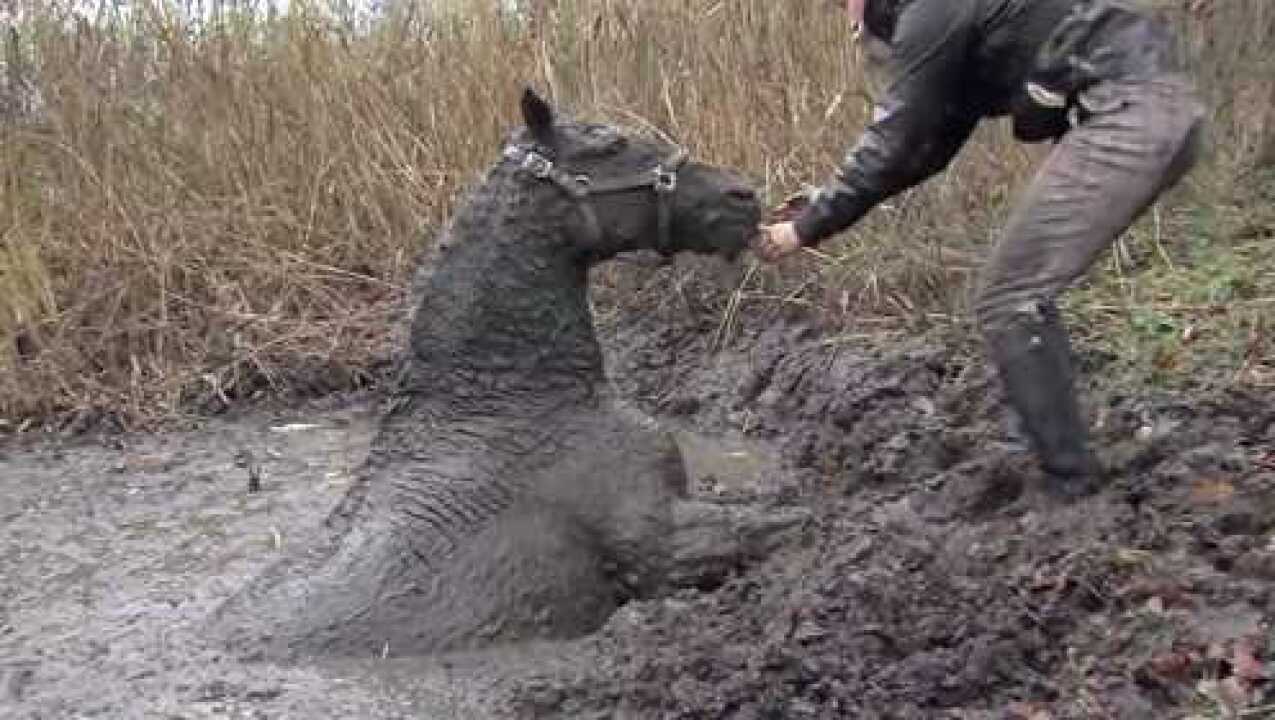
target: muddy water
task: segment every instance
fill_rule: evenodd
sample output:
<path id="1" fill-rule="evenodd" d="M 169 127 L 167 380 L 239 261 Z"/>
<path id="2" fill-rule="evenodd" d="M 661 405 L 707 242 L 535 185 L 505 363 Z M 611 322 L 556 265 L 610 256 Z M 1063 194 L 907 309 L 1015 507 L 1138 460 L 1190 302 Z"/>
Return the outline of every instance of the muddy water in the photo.
<path id="1" fill-rule="evenodd" d="M 706 495 L 736 495 L 774 492 L 774 480 L 782 474 L 780 463 L 761 446 L 737 433 L 728 433 L 712 436 L 675 427 L 672 432 L 681 450 L 691 488 Z"/>
<path id="2" fill-rule="evenodd" d="M 0 464 L 0 496 L 5 499 L 0 525 L 0 575 L 3 579 L 0 704 L 6 717 L 69 717 L 236 716 L 240 705 L 266 703 L 299 711 L 306 706 L 305 695 L 323 690 L 328 713 L 364 712 L 382 702 L 354 684 L 335 684 L 314 671 L 251 670 L 226 666 L 191 633 L 191 625 L 287 544 L 305 543 L 316 522 L 338 498 L 369 438 L 369 425 L 359 413 L 341 412 L 326 417 L 305 419 L 312 427 L 293 426 L 284 418 L 249 418 L 236 423 L 216 422 L 191 432 L 154 437 L 124 437 L 116 448 L 87 444 L 63 447 L 53 441 L 7 452 Z M 260 468 L 261 491 L 247 492 L 249 468 Z"/>
<path id="3" fill-rule="evenodd" d="M 321 520 L 337 502 L 365 454 L 374 429 L 372 404 L 360 400 L 343 407 L 207 421 L 188 431 L 69 444 L 48 440 L 0 451 L 0 695 L 0 718 L 126 717 L 481 718 L 491 716 L 506 687 L 526 667 L 540 675 L 580 661 L 571 645 L 542 645 L 434 660 L 404 659 L 345 661 L 293 668 L 233 663 L 198 637 L 198 622 L 218 603 L 271 563 L 287 545 L 310 543 Z M 765 457 L 737 439 L 721 443 L 679 430 L 693 481 L 709 493 L 740 491 L 766 476 Z"/>
<path id="4" fill-rule="evenodd" d="M 1248 640 L 1268 663 L 1275 641 L 1275 409 L 1270 390 L 1232 388 L 1220 393 L 1164 398 L 1137 388 L 1106 387 L 1098 375 L 1086 398 L 1103 425 L 1096 441 L 1104 448 L 1120 447 L 1147 427 L 1166 427 L 1167 439 L 1142 447 L 1098 495 L 1068 504 L 1047 498 L 1038 472 L 998 445 L 1002 413 L 979 360 L 923 338 L 881 350 L 829 343 L 803 327 L 777 325 L 742 341 L 740 353 L 709 353 L 715 323 L 646 312 L 625 319 L 608 362 L 620 394 L 674 429 L 696 494 L 719 496 L 782 493 L 819 508 L 814 540 L 789 546 L 711 592 L 688 591 L 623 607 L 595 636 L 574 642 L 423 660 L 377 659 L 293 667 L 233 663 L 203 644 L 194 627 L 208 611 L 294 543 L 308 543 L 363 457 L 373 428 L 371 405 L 359 402 L 206 422 L 187 432 L 63 446 L 51 441 L 0 449 L 0 718 L 598 718 L 1100 718 L 1222 717 L 1201 688 L 1215 687 L 1235 661 L 1189 665 L 1175 678 L 1157 670 Z M 1275 706 L 1275 683 L 1240 684 L 1248 710 Z M 249 469 L 260 466 L 261 490 L 248 493 Z"/>

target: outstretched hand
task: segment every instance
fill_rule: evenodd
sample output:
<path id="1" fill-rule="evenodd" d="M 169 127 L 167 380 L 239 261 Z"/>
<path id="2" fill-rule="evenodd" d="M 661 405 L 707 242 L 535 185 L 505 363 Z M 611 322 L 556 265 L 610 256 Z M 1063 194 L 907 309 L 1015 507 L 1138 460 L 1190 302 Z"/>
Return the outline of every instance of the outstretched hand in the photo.
<path id="1" fill-rule="evenodd" d="M 770 223 L 761 225 L 759 229 L 760 235 L 756 243 L 755 252 L 764 262 L 775 262 L 787 255 L 800 249 L 801 243 L 793 222 L 800 213 L 810 202 L 809 195 L 803 191 L 789 196 L 769 214 Z"/>
<path id="2" fill-rule="evenodd" d="M 792 222 L 781 222 L 775 224 L 759 226 L 760 236 L 756 243 L 755 252 L 765 262 L 775 262 L 787 255 L 800 249 L 802 245 Z"/>

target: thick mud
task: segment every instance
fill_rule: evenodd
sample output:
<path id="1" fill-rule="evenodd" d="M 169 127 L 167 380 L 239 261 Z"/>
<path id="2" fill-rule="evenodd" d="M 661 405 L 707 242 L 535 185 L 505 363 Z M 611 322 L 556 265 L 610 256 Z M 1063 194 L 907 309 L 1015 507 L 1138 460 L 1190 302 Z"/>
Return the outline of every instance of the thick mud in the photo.
<path id="1" fill-rule="evenodd" d="M 297 667 L 233 662 L 197 634 L 200 620 L 292 544 L 310 542 L 364 455 L 373 430 L 374 400 L 357 398 L 200 421 L 189 429 L 164 434 L 6 441 L 0 460 L 0 717 L 489 718 L 1133 718 L 1222 717 L 1229 707 L 1256 717 L 1275 700 L 1265 676 L 1275 610 L 1275 406 L 1269 393 L 1230 391 L 1174 398 L 1104 386 L 1099 358 L 1089 358 L 1087 395 L 1102 446 L 1120 453 L 1123 470 L 1097 496 L 1072 502 L 1055 498 L 1028 458 L 1004 442 L 999 397 L 977 352 L 938 333 L 886 342 L 772 318 L 713 353 L 721 312 L 679 306 L 624 314 L 605 324 L 609 366 L 619 391 L 676 433 L 697 493 L 729 503 L 765 496 L 812 508 L 818 522 L 759 565 L 737 570 L 721 587 L 626 605 L 594 637 L 459 656 L 333 662 Z"/>
<path id="2" fill-rule="evenodd" d="M 422 709 L 431 717 L 475 717 L 472 701 L 440 665 L 420 668 L 422 689 L 405 699 L 357 666 L 286 668 L 231 663 L 197 634 L 200 622 L 213 607 L 263 568 L 288 544 L 310 542 L 367 448 L 373 426 L 366 402 L 336 408 L 309 407 L 292 414 L 261 413 L 204 422 L 189 430 L 154 436 L 129 435 L 64 443 L 49 439 L 8 446 L 0 460 L 0 579 L 0 715 L 6 718 L 417 717 Z M 249 491 L 250 476 L 260 489 Z"/>
<path id="3" fill-rule="evenodd" d="M 307 546 L 321 537 L 321 524 L 341 498 L 367 453 L 375 428 L 376 398 L 360 396 L 299 405 L 283 411 L 251 410 L 236 416 L 194 421 L 192 427 L 160 434 L 110 434 L 94 437 L 9 438 L 0 451 L 0 698 L 0 718 L 482 718 L 508 715 L 508 700 L 522 681 L 556 669 L 569 678 L 590 660 L 575 643 L 541 643 L 429 658 L 340 659 L 297 667 L 241 661 L 201 635 L 211 612 L 274 562 L 291 545 Z M 777 475 L 768 458 L 741 441 L 675 430 L 696 495 L 712 501 L 754 495 Z M 701 558 L 696 571 L 715 568 L 716 549 L 688 547 L 681 554 Z M 722 554 L 720 572 L 731 573 L 730 558 Z M 739 537 L 734 547 L 747 548 L 749 539 Z"/>
<path id="4" fill-rule="evenodd" d="M 712 324 L 653 314 L 626 317 L 611 345 L 626 349 L 612 364 L 626 391 L 649 408 L 698 427 L 729 428 L 772 448 L 784 468 L 785 492 L 812 504 L 821 518 L 815 538 L 711 593 L 629 605 L 589 643 L 600 665 L 573 679 L 549 678 L 520 695 L 524 717 L 959 718 L 1131 718 L 1275 716 L 1266 660 L 1275 605 L 1275 406 L 1268 392 L 1227 390 L 1189 399 L 1105 386 L 1098 355 L 1084 355 L 1091 382 L 1086 392 L 1099 443 L 1118 472 L 1098 495 L 1074 502 L 1058 498 L 1028 458 L 1006 441 L 1000 396 L 975 348 L 937 332 L 872 348 L 859 336 L 780 321 L 742 337 L 747 352 L 710 355 Z"/>

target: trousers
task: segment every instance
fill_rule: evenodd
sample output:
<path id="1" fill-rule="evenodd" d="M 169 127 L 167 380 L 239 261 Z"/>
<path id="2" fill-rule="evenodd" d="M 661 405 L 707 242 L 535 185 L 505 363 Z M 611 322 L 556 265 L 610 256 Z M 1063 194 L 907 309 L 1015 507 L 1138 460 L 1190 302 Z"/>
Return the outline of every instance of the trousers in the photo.
<path id="1" fill-rule="evenodd" d="M 1059 139 L 1017 204 L 982 274 L 974 309 L 978 324 L 986 336 L 1004 328 L 1018 312 L 1036 312 L 1039 307 L 1052 305 L 1057 297 L 1079 279 L 1159 195 L 1176 184 L 1197 162 L 1205 112 L 1188 77 L 1168 73 L 1135 80 L 1102 81 L 1087 89 L 1081 99 L 1082 119 Z"/>

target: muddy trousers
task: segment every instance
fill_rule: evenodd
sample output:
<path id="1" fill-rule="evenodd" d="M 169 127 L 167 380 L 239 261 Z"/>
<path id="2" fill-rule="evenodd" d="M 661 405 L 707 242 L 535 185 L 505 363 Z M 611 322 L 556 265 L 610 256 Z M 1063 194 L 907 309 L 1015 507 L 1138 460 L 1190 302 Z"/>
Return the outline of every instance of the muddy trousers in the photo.
<path id="1" fill-rule="evenodd" d="M 1099 469 L 1088 447 L 1087 430 L 1075 399 L 1071 347 L 1055 307 L 1055 299 L 1079 278 L 1164 191 L 1178 182 L 1195 162 L 1203 110 L 1185 77 L 1162 76 L 1136 82 L 1105 82 L 1087 90 L 1084 100 L 1089 113 L 1058 142 L 1019 202 L 985 270 L 975 308 L 979 328 L 1012 407 L 1044 468 L 1056 476 L 1094 475 Z"/>

